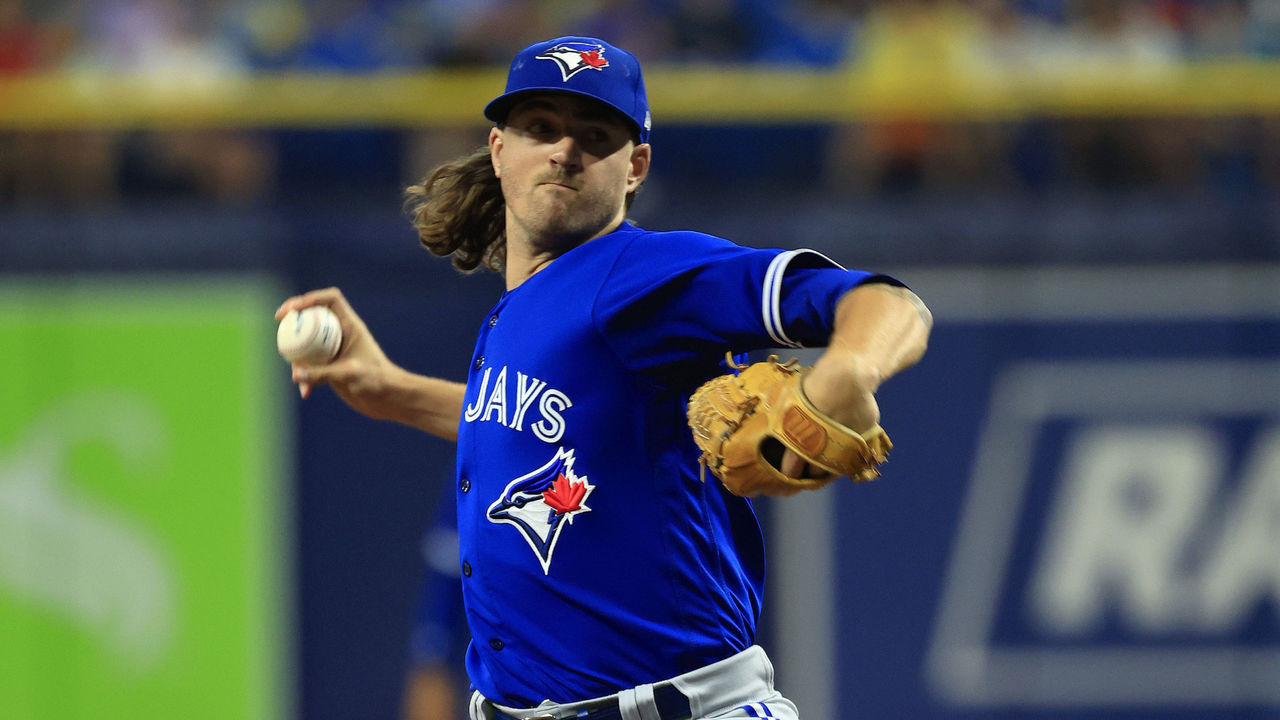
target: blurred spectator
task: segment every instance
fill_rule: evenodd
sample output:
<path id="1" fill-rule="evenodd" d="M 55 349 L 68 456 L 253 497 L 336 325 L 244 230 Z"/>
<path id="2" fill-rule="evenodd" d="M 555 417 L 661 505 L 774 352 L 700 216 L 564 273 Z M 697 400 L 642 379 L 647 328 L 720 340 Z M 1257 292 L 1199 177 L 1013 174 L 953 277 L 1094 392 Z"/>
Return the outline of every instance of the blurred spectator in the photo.
<path id="1" fill-rule="evenodd" d="M 1201 0 L 1200 2 L 1186 3 L 1181 14 L 1185 50 L 1192 58 L 1205 57 L 1238 56 L 1247 52 L 1248 3 L 1243 0 Z"/>
<path id="2" fill-rule="evenodd" d="M 1080 0 L 1068 6 L 1067 22 L 1060 46 L 1063 51 L 1062 60 L 1067 62 L 1123 64 L 1131 66 L 1162 68 L 1172 66 L 1178 59 L 1178 39 L 1176 30 L 1160 12 L 1160 2 L 1116 2 L 1112 0 Z"/>
<path id="3" fill-rule="evenodd" d="M 970 5 L 951 0 L 905 0 L 899 3 L 874 5 L 867 14 L 860 43 L 860 64 L 870 79 L 869 85 L 880 93 L 917 88 L 917 96 L 937 88 L 954 86 L 957 78 L 976 73 L 983 30 L 979 16 Z M 865 123 L 861 128 L 845 128 L 835 147 L 848 165 L 867 175 L 863 180 L 841 177 L 840 185 L 866 188 L 878 194 L 905 195 L 928 188 L 930 176 L 943 167 L 942 154 L 948 146 L 946 127 L 941 123 L 917 117 L 907 111 L 899 111 Z"/>
<path id="4" fill-rule="evenodd" d="M 159 87 L 169 83 L 179 86 L 216 82 L 245 74 L 248 68 L 243 56 L 232 40 L 221 32 L 219 14 L 220 2 L 190 3 L 179 0 L 98 0 L 79 6 L 76 19 L 79 25 L 77 47 L 67 61 L 72 70 L 120 73 L 145 79 Z"/>
<path id="5" fill-rule="evenodd" d="M 415 25 L 430 42 L 424 43 L 419 52 L 418 63 L 446 67 L 469 66 L 504 66 L 510 59 L 510 50 L 555 35 L 556 26 L 550 20 L 554 11 L 568 11 L 569 17 L 577 17 L 582 12 L 573 10 L 573 5 L 561 2 L 512 2 L 508 0 L 426 0 L 420 3 L 411 3 L 419 8 L 414 14 L 418 21 Z"/>
<path id="6" fill-rule="evenodd" d="M 1280 58 L 1280 0 L 1254 0 L 1250 4 L 1248 19 L 1248 26 L 1245 32 L 1248 51 L 1255 56 L 1272 59 Z"/>
<path id="7" fill-rule="evenodd" d="M 0 76 L 25 74 L 44 67 L 48 52 L 44 30 L 27 16 L 25 0 L 0 0 Z"/>
<path id="8" fill-rule="evenodd" d="M 306 6 L 309 22 L 309 34 L 300 45 L 292 66 L 305 70 L 323 70 L 358 73 L 410 66 L 417 60 L 409 52 L 397 45 L 391 20 L 380 3 L 358 0 L 314 0 Z"/>
<path id="9" fill-rule="evenodd" d="M 117 158 L 112 133 L 96 130 L 41 130 L 35 131 L 0 133 L 0 202 L 12 202 L 18 204 L 36 204 L 55 203 L 71 205 L 94 205 L 117 200 L 119 196 L 116 180 Z"/>
<path id="10" fill-rule="evenodd" d="M 311 30 L 307 10 L 300 0 L 243 0 L 227 5 L 222 14 L 223 28 L 227 35 L 241 51 L 247 64 L 254 68 L 262 70 L 280 69 L 290 65 L 298 49 L 306 42 Z"/>
<path id="11" fill-rule="evenodd" d="M 671 56 L 679 61 L 693 63 L 732 62 L 741 61 L 749 49 L 752 36 L 746 14 L 738 14 L 735 0 L 673 0 L 664 21 L 673 29 L 671 36 Z"/>
<path id="12" fill-rule="evenodd" d="M 456 506 L 451 495 L 442 499 L 433 522 L 422 538 L 423 570 L 409 643 L 410 657 L 404 692 L 403 720 L 441 720 L 465 717 L 465 708 L 470 695 L 464 667 L 464 657 L 470 637 L 466 624 L 463 602 L 462 580 L 459 568 Z"/>
<path id="13" fill-rule="evenodd" d="M 270 200 L 274 197 L 277 154 L 274 145 L 265 134 L 259 132 L 215 129 L 193 130 L 178 129 L 129 133 L 118 135 L 116 148 L 119 160 L 117 179 L 122 191 L 131 197 L 153 199 L 184 199 L 201 198 L 231 206 L 250 206 Z"/>
<path id="14" fill-rule="evenodd" d="M 663 61 L 679 61 L 673 54 L 675 27 L 660 14 L 651 0 L 596 0 L 581 6 L 590 9 L 574 22 L 563 23 L 550 37 L 566 32 L 609 39 L 616 45 L 632 50 L 638 57 Z"/>

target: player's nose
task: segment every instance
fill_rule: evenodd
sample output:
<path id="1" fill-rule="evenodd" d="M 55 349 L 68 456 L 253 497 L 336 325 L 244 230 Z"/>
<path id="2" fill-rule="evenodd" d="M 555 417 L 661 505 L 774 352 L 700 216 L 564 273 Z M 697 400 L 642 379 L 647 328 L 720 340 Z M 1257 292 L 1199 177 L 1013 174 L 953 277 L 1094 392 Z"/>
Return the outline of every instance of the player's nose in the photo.
<path id="1" fill-rule="evenodd" d="M 550 159 L 553 164 L 562 166 L 567 170 L 575 170 L 581 168 L 582 151 L 579 143 L 571 133 L 566 133 L 553 144 Z"/>

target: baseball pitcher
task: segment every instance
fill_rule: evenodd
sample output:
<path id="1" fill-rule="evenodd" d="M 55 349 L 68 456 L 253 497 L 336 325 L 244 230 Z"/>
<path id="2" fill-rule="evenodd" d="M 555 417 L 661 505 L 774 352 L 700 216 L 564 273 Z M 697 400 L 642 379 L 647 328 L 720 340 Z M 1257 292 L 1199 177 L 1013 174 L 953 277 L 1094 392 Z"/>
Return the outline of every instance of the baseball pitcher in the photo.
<path id="1" fill-rule="evenodd" d="M 507 286 L 481 325 L 464 383 L 412 374 L 390 361 L 336 287 L 286 299 L 276 315 L 311 305 L 327 305 L 340 317 L 344 339 L 337 357 L 327 364 L 292 366 L 303 396 L 325 383 L 360 413 L 413 426 L 457 442 L 456 486 L 461 577 L 471 641 L 466 658 L 472 720 L 572 718 L 599 720 L 798 718 L 795 706 L 774 688 L 771 662 L 755 640 L 764 584 L 764 542 L 749 496 L 818 490 L 838 476 L 869 480 L 892 449 L 874 396 L 879 385 L 923 356 L 932 316 L 917 297 L 892 277 L 843 268 L 812 250 L 755 250 L 698 231 L 654 232 L 629 223 L 625 214 L 649 170 L 651 117 L 639 63 L 632 54 L 596 38 L 564 37 L 526 47 L 512 61 L 505 91 L 483 109 L 494 125 L 485 148 L 439 168 L 408 191 L 408 205 L 422 244 L 466 272 L 483 266 L 502 273 Z M 746 351 L 803 346 L 826 347 L 811 368 L 774 360 L 743 367 Z"/>

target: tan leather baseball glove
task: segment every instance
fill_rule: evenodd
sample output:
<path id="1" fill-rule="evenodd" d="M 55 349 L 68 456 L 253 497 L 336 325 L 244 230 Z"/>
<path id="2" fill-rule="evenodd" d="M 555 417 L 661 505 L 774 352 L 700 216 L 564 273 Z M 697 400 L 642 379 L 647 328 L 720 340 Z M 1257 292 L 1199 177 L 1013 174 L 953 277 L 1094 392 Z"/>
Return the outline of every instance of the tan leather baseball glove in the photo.
<path id="1" fill-rule="evenodd" d="M 842 475 L 859 482 L 880 476 L 876 466 L 884 462 L 893 444 L 879 424 L 860 434 L 818 411 L 805 396 L 799 383 L 807 369 L 794 359 L 782 364 L 772 355 L 767 361 L 746 365 L 729 364 L 741 372 L 719 376 L 703 384 L 690 397 L 687 416 L 696 443 L 702 451 L 700 463 L 711 471 L 731 493 L 748 498 L 757 495 L 789 496 L 803 490 L 819 489 Z M 818 477 L 788 477 L 778 469 L 785 448 L 794 451 L 822 474 Z"/>

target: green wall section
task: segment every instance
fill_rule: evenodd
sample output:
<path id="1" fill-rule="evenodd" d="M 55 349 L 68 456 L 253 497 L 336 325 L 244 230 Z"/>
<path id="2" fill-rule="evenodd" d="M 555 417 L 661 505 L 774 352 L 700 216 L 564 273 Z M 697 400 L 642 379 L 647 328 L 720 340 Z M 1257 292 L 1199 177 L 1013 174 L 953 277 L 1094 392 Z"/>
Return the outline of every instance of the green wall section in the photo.
<path id="1" fill-rule="evenodd" d="M 65 718 L 272 718 L 286 715 L 288 516 L 284 499 L 290 431 L 284 420 L 282 366 L 274 351 L 272 311 L 282 296 L 266 278 L 162 278 L 141 276 L 90 280 L 30 279 L 0 281 L 0 717 L 12 720 L 57 720 Z"/>

